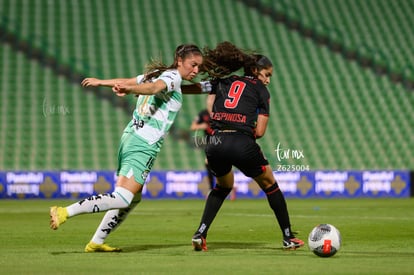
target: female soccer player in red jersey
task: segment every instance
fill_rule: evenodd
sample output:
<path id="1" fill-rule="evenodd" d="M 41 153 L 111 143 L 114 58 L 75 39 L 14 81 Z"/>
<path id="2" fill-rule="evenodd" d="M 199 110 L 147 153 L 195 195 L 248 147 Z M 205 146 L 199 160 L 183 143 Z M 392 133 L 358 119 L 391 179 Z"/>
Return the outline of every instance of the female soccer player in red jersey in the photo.
<path id="1" fill-rule="evenodd" d="M 204 60 L 202 68 L 211 78 L 211 91 L 208 97 L 211 127 L 213 131 L 212 140 L 205 149 L 208 162 L 217 180 L 216 186 L 210 193 L 207 199 L 201 221 L 192 239 L 193 246 L 196 251 L 207 250 L 206 239 L 208 231 L 223 202 L 233 188 L 234 181 L 233 166 L 237 167 L 245 175 L 254 179 L 266 194 L 270 207 L 274 212 L 283 235 L 283 249 L 295 249 L 304 245 L 303 241 L 295 237 L 292 232 L 287 206 L 284 196 L 275 179 L 271 168 L 256 140 L 265 134 L 269 117 L 269 105 L 270 95 L 266 87 L 270 82 L 273 71 L 273 66 L 270 60 L 265 56 L 246 52 L 238 48 L 230 42 L 221 42 L 213 49 L 204 48 Z M 244 76 L 230 75 L 242 68 L 244 69 Z"/>

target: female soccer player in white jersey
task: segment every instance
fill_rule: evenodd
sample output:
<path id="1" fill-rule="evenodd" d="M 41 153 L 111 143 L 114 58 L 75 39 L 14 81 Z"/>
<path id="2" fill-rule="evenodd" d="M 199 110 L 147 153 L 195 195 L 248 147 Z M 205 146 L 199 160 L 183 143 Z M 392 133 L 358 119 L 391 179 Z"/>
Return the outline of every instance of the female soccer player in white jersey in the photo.
<path id="1" fill-rule="evenodd" d="M 131 94 L 139 95 L 132 119 L 125 129 L 121 138 L 118 155 L 118 178 L 114 192 L 109 194 L 101 194 L 87 198 L 66 207 L 54 206 L 50 208 L 50 227 L 55 230 L 68 219 L 80 214 L 107 211 L 90 242 L 85 246 L 85 252 L 115 252 L 121 249 L 112 247 L 104 243 L 110 232 L 117 228 L 127 215 L 140 201 L 144 183 L 163 144 L 164 139 L 175 119 L 182 105 L 182 99 L 181 84 L 183 80 L 192 80 L 198 73 L 203 60 L 202 52 L 197 46 L 190 44 L 186 44 L 176 47 L 173 65 L 167 66 L 155 60 L 148 65 L 145 74 L 132 78 L 122 78 L 102 80 L 94 78 L 86 78 L 81 83 L 83 87 L 103 86 L 112 87 L 113 92 L 120 96 Z"/>

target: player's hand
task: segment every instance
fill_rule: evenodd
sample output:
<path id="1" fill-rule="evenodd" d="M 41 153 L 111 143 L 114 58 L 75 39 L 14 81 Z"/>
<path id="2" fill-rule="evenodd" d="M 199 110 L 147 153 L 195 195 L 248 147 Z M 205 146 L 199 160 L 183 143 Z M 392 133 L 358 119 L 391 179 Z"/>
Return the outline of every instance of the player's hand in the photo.
<path id="1" fill-rule="evenodd" d="M 113 88 L 112 89 L 112 90 L 116 95 L 121 97 L 127 95 L 129 90 L 128 89 L 126 85 L 120 83 L 116 83 L 118 84 L 115 84 Z"/>
<path id="2" fill-rule="evenodd" d="M 85 78 L 81 83 L 82 86 L 85 87 L 96 87 L 100 86 L 100 84 L 101 80 L 96 78 Z"/>

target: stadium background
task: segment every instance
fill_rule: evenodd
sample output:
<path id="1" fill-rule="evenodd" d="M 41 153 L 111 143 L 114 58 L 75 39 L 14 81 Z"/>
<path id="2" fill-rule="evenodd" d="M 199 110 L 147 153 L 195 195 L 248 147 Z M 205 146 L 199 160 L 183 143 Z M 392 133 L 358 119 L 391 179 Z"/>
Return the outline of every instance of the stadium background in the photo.
<path id="1" fill-rule="evenodd" d="M 130 118 L 135 102 L 134 98 L 116 98 L 109 89 L 82 89 L 79 84 L 84 77 L 112 78 L 134 76 L 141 72 L 150 58 L 161 57 L 169 65 L 172 61 L 171 54 L 178 44 L 189 42 L 213 47 L 217 42 L 228 40 L 243 48 L 255 49 L 269 56 L 274 64 L 274 74 L 270 86 L 272 113 L 266 136 L 259 141 L 273 168 L 297 165 L 306 170 L 352 171 L 371 170 L 413 170 L 414 126 L 413 108 L 414 104 L 414 55 L 412 50 L 414 7 L 414 1 L 367 0 L 363 1 L 295 0 L 291 1 L 249 0 L 242 1 L 200 0 L 117 1 L 101 0 L 82 1 L 4 0 L 0 2 L 1 29 L 0 171 L 19 171 L 114 170 L 116 166 L 117 149 L 121 132 Z M 192 119 L 204 106 L 204 96 L 189 95 L 184 98 L 183 108 L 154 166 L 154 171 L 192 171 L 203 170 L 203 152 L 196 144 L 194 134 L 189 129 Z M 289 155 L 283 159 L 278 158 L 276 148 L 281 148 L 284 152 L 301 151 L 304 157 L 299 158 Z"/>

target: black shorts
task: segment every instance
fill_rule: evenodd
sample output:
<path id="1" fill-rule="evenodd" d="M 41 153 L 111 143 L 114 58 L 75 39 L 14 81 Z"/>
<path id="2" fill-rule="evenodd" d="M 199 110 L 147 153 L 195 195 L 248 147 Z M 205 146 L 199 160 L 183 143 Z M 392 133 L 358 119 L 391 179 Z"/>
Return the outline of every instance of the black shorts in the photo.
<path id="1" fill-rule="evenodd" d="M 255 142 L 257 141 L 252 137 L 243 133 L 237 132 L 233 133 L 218 133 L 211 137 L 205 150 L 208 162 L 213 174 L 217 177 L 223 176 L 230 172 L 233 166 L 237 167 L 244 175 L 253 178 L 261 175 L 264 171 L 264 166 L 269 164 L 267 160 L 264 156 L 259 145 Z"/>

